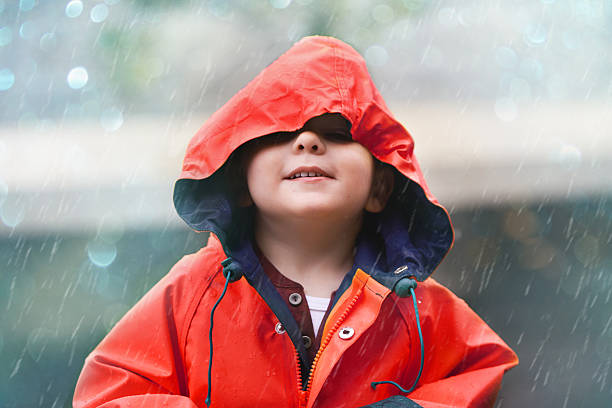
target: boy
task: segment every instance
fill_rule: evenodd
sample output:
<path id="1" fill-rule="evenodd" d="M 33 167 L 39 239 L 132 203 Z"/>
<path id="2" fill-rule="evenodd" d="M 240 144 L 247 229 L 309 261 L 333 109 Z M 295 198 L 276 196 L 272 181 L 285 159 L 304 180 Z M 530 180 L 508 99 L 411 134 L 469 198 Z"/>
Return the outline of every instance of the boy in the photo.
<path id="1" fill-rule="evenodd" d="M 75 407 L 113 406 L 232 407 L 348 407 L 373 406 L 422 407 L 492 407 L 503 373 L 518 363 L 515 354 L 466 304 L 432 279 L 427 279 L 452 245 L 453 236 L 449 216 L 428 191 L 413 152 L 413 142 L 407 131 L 392 117 L 371 80 L 362 58 L 349 46 L 333 38 L 311 37 L 301 40 L 254 79 L 206 122 L 188 146 L 181 177 L 175 185 L 174 200 L 179 215 L 195 230 L 212 232 L 207 247 L 182 259 L 117 325 L 88 358 L 75 391 Z"/>

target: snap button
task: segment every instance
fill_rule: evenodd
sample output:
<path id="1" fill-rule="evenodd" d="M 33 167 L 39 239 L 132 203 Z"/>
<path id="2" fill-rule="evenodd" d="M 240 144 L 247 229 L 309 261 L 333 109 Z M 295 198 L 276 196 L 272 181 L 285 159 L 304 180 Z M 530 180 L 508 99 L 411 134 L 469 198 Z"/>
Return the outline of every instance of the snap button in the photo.
<path id="1" fill-rule="evenodd" d="M 294 306 L 298 306 L 302 301 L 302 296 L 298 293 L 293 293 L 289 295 L 289 303 Z"/>
<path id="2" fill-rule="evenodd" d="M 345 327 L 339 330 L 339 337 L 342 339 L 347 340 L 353 337 L 354 333 L 354 329 L 350 327 Z"/>
<path id="3" fill-rule="evenodd" d="M 275 327 L 275 330 L 277 334 L 284 334 L 286 331 L 283 326 L 280 322 L 278 322 Z"/>
<path id="4" fill-rule="evenodd" d="M 310 337 L 308 336 L 302 336 L 302 338 L 305 348 L 308 349 L 311 347 L 312 343 L 312 341 Z"/>

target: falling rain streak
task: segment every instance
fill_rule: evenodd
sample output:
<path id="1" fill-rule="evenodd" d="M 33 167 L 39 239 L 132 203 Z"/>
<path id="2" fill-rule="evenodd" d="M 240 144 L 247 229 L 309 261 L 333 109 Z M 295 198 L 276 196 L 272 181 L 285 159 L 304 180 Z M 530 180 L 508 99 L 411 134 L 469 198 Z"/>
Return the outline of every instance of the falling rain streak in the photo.
<path id="1" fill-rule="evenodd" d="M 505 376 L 497 406 L 609 407 L 612 395 L 612 183 L 611 144 L 612 7 L 609 1 L 553 0 L 497 2 L 408 0 L 319 2 L 312 0 L 223 1 L 0 0 L 0 305 L 0 406 L 68 406 L 84 358 L 131 306 L 183 256 L 204 247 L 208 236 L 187 230 L 172 210 L 172 190 L 186 142 L 205 119 L 291 44 L 307 34 L 335 34 L 359 50 L 390 108 L 416 141 L 414 147 L 433 193 L 450 212 L 455 228 L 455 246 L 433 275 L 468 302 L 519 354 L 521 364 Z"/>

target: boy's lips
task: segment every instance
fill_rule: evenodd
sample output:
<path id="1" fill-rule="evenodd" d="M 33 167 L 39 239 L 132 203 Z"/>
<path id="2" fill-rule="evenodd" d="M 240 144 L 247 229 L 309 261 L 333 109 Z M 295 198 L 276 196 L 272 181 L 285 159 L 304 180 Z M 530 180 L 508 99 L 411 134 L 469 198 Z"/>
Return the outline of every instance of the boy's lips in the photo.
<path id="1" fill-rule="evenodd" d="M 294 179 L 310 177 L 319 177 L 334 178 L 329 173 L 319 167 L 315 166 L 301 166 L 291 171 L 285 178 L 290 180 Z"/>

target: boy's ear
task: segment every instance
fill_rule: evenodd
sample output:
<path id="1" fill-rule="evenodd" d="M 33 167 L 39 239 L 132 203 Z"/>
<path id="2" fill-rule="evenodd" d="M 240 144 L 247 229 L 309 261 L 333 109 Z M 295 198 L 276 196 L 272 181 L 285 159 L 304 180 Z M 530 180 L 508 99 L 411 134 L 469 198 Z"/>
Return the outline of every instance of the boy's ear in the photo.
<path id="1" fill-rule="evenodd" d="M 370 212 L 377 213 L 382 211 L 385 207 L 394 187 L 394 176 L 393 171 L 389 166 L 377 161 L 375 163 L 370 195 L 366 203 L 365 210 Z"/>

